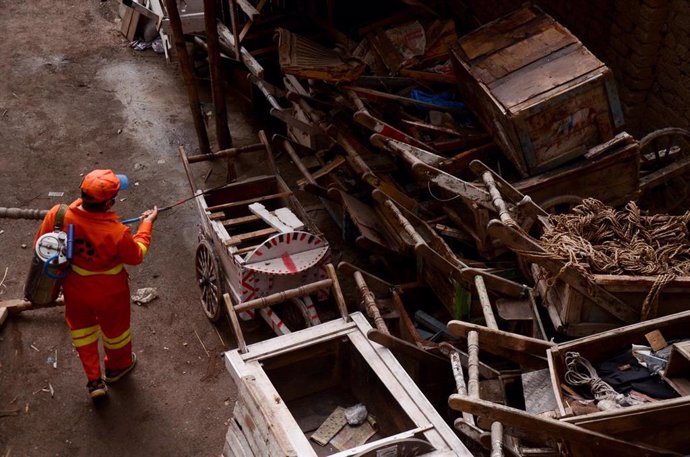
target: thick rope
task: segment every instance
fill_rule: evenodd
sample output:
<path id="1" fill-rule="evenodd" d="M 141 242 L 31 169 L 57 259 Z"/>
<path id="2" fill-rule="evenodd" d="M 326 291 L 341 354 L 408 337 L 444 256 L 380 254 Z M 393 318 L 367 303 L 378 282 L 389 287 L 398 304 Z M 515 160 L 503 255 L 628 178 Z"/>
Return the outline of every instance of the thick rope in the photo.
<path id="1" fill-rule="evenodd" d="M 624 211 L 618 211 L 594 199 L 586 199 L 568 214 L 550 215 L 539 243 L 552 255 L 563 259 L 570 265 L 583 273 L 594 274 L 639 275 L 670 275 L 681 276 L 690 274 L 690 235 L 687 225 L 690 220 L 690 211 L 681 216 L 660 215 L 642 216 L 635 202 L 629 202 Z"/>

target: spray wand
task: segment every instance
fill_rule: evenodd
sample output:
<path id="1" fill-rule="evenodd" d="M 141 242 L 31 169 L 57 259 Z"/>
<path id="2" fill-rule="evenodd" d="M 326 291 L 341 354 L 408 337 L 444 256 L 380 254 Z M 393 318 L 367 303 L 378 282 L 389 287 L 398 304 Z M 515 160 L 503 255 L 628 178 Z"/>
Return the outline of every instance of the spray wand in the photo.
<path id="1" fill-rule="evenodd" d="M 184 199 L 172 204 L 159 209 L 158 212 L 160 213 L 171 209 L 187 202 L 197 197 L 202 196 L 226 186 L 228 184 L 224 184 L 213 188 Z M 137 217 L 121 220 L 121 224 L 129 224 L 137 222 L 143 219 L 143 216 L 139 216 Z"/>

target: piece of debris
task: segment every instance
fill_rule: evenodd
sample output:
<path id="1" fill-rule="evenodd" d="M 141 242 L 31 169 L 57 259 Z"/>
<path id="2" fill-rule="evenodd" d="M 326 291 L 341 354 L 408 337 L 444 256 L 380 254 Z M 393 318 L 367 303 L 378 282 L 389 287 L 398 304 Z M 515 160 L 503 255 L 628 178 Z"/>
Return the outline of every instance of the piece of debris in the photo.
<path id="1" fill-rule="evenodd" d="M 135 303 L 141 306 L 141 305 L 146 304 L 152 301 L 158 297 L 158 293 L 156 288 L 150 287 L 142 288 L 137 290 L 135 294 L 131 296 L 131 300 Z"/>
<path id="2" fill-rule="evenodd" d="M 62 197 L 64 196 L 64 192 L 54 191 L 50 191 L 48 194 L 49 197 Z"/>
<path id="3" fill-rule="evenodd" d="M 23 243 L 22 242 L 21 247 L 22 249 L 26 249 L 27 248 L 27 244 Z"/>
<path id="4" fill-rule="evenodd" d="M 36 351 L 39 352 L 41 351 L 33 344 L 31 344 L 30 347 Z"/>
<path id="5" fill-rule="evenodd" d="M 361 403 L 345 409 L 345 415 L 348 424 L 354 426 L 362 424 L 366 420 L 368 413 L 367 409 L 365 405 Z"/>

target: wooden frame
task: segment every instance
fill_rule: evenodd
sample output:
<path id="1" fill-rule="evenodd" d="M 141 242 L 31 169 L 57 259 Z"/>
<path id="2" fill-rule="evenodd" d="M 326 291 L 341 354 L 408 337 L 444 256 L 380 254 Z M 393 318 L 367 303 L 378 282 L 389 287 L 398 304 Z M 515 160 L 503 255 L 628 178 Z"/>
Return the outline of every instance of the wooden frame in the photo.
<path id="1" fill-rule="evenodd" d="M 351 456 L 385 442 L 393 442 L 398 438 L 417 436 L 429 442 L 435 449 L 433 456 L 467 456 L 471 455 L 452 430 L 441 418 L 407 375 L 393 355 L 386 349 L 368 340 L 365 334 L 372 328 L 361 313 L 353 313 L 351 323 L 340 319 L 328 322 L 315 327 L 250 345 L 244 355 L 237 350 L 226 352 L 225 357 L 226 366 L 240 392 L 233 419 L 239 423 L 249 448 L 244 450 L 245 454 L 280 456 L 317 456 L 316 452 L 300 427 L 296 418 L 286 404 L 290 399 L 280 394 L 270 374 L 273 367 L 281 367 L 283 373 L 287 365 L 300 365 L 294 357 L 306 356 L 310 350 L 318 351 L 324 344 L 346 345 L 349 351 L 360 355 L 378 381 L 371 389 L 383 388 L 394 401 L 390 406 L 396 411 L 402 411 L 407 418 L 396 430 L 391 430 L 378 440 L 348 450 L 328 454 L 340 457 Z M 242 455 L 241 450 L 231 449 L 232 453 L 224 456 Z M 322 388 L 327 387 L 329 381 L 320 377 Z M 386 417 L 380 416 L 376 421 L 385 421 Z M 312 390 L 320 387 L 311 383 Z M 238 429 L 232 426 L 235 437 Z"/>

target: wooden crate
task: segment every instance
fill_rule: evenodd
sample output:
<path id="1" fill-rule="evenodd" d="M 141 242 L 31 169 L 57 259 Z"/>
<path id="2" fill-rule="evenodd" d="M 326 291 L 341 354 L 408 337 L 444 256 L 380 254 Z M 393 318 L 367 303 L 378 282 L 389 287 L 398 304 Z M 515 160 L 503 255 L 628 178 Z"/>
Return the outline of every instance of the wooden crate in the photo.
<path id="1" fill-rule="evenodd" d="M 466 101 L 522 176 L 531 176 L 553 168 L 585 153 L 587 149 L 611 139 L 624 122 L 616 87 L 610 70 L 582 45 L 580 41 L 556 21 L 535 6 L 526 6 L 483 26 L 459 39 L 451 48 L 459 89 Z"/>

